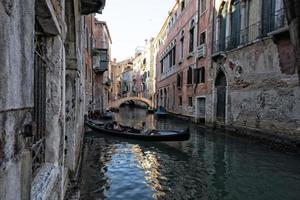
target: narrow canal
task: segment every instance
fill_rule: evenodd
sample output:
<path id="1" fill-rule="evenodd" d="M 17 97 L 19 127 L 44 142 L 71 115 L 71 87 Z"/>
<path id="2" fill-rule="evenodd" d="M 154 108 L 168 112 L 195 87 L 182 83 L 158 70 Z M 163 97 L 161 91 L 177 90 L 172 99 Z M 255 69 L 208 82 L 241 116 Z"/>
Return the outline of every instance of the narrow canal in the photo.
<path id="1" fill-rule="evenodd" d="M 115 139 L 88 132 L 85 137 L 83 162 L 82 171 L 81 198 L 85 200 L 96 199 L 123 200 L 165 199 L 172 200 L 182 199 L 211 200 L 300 200 L 300 159 L 299 155 L 281 153 L 271 150 L 266 147 L 247 140 L 217 133 L 214 134 L 178 119 L 164 119 L 156 120 L 153 115 L 147 114 L 146 110 L 141 109 L 124 107 L 116 116 L 116 120 L 124 124 L 140 127 L 144 120 L 149 128 L 172 129 L 181 129 L 189 126 L 191 131 L 191 137 L 189 141 L 183 142 L 154 143 L 138 142 L 131 140 Z"/>

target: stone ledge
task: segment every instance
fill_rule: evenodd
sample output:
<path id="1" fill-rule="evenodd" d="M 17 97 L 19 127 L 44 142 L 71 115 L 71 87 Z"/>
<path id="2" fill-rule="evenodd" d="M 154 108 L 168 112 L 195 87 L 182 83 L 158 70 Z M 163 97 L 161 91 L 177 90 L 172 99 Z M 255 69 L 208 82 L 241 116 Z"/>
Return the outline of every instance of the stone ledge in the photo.
<path id="1" fill-rule="evenodd" d="M 59 167 L 54 166 L 53 164 L 47 163 L 39 170 L 39 171 L 32 183 L 31 190 L 31 199 L 34 200 L 40 200 L 49 199 L 49 197 L 53 197 L 53 191 L 55 186 L 58 179 L 59 171 Z"/>

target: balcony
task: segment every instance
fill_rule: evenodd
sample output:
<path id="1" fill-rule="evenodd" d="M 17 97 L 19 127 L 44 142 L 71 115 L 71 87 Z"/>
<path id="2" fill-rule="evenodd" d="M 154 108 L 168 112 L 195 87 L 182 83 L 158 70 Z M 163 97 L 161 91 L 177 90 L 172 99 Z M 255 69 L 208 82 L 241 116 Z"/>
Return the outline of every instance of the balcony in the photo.
<path id="1" fill-rule="evenodd" d="M 103 73 L 108 70 L 108 61 L 101 61 L 99 56 L 94 56 L 93 59 L 93 69 L 95 72 L 96 73 Z"/>
<path id="2" fill-rule="evenodd" d="M 288 29 L 287 21 L 285 16 L 284 9 L 279 9 L 275 14 L 264 20 L 253 24 L 240 31 L 240 33 L 236 33 L 229 36 L 221 40 L 218 40 L 214 41 L 213 46 L 213 53 L 216 54 L 234 49 L 240 46 L 248 44 L 257 40 L 268 36 L 277 34 Z"/>
<path id="3" fill-rule="evenodd" d="M 94 13 L 101 13 L 104 8 L 106 1 L 107 0 L 83 0 L 79 1 L 81 2 L 81 13 L 82 15 L 86 15 Z"/>
<path id="4" fill-rule="evenodd" d="M 206 53 L 206 45 L 205 44 L 201 44 L 201 45 L 197 47 L 197 51 L 196 54 L 197 58 L 205 57 Z"/>

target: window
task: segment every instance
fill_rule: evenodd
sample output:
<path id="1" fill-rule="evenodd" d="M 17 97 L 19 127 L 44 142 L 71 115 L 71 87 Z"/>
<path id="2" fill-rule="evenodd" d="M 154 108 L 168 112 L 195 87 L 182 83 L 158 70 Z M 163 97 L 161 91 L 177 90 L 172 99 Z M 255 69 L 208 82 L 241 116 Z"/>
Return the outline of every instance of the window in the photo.
<path id="1" fill-rule="evenodd" d="M 177 87 L 180 88 L 181 86 L 181 77 L 179 73 L 177 75 Z"/>
<path id="2" fill-rule="evenodd" d="M 169 68 L 171 68 L 173 64 L 173 56 L 172 55 L 173 49 L 168 53 L 169 61 Z"/>
<path id="3" fill-rule="evenodd" d="M 200 77 L 200 81 L 201 83 L 205 83 L 205 67 L 201 67 Z"/>
<path id="4" fill-rule="evenodd" d="M 146 61 L 147 62 L 145 57 L 143 60 L 143 65 L 146 65 Z"/>
<path id="5" fill-rule="evenodd" d="M 179 104 L 177 105 L 182 106 L 182 96 L 179 96 Z"/>
<path id="6" fill-rule="evenodd" d="M 218 37 L 219 41 L 217 41 L 217 50 L 219 51 L 223 51 L 225 50 L 225 46 L 226 28 L 227 8 L 227 3 L 223 2 L 220 7 L 219 12 L 218 18 L 219 22 L 219 32 Z"/>
<path id="7" fill-rule="evenodd" d="M 231 11 L 231 33 L 230 42 L 228 48 L 230 49 L 234 48 L 238 46 L 240 42 L 240 37 L 241 19 L 240 4 L 240 0 L 236 0 L 232 2 Z"/>
<path id="8" fill-rule="evenodd" d="M 200 69 L 198 68 L 196 69 L 194 69 L 194 84 L 199 84 L 200 82 Z"/>
<path id="9" fill-rule="evenodd" d="M 192 80 L 193 72 L 192 66 L 191 68 L 190 66 L 187 72 L 187 84 L 192 84 Z"/>
<path id="10" fill-rule="evenodd" d="M 164 72 L 164 69 L 163 60 L 160 61 L 161 67 L 161 74 L 165 73 Z"/>
<path id="11" fill-rule="evenodd" d="M 190 36 L 189 47 L 189 51 L 190 53 L 194 51 L 194 33 L 195 29 L 194 20 L 192 20 L 190 27 L 190 32 L 189 30 Z"/>
<path id="12" fill-rule="evenodd" d="M 102 69 L 106 69 L 108 66 L 108 55 L 107 50 L 100 50 L 100 68 Z"/>
<path id="13" fill-rule="evenodd" d="M 200 0 L 200 4 L 201 12 L 202 14 L 206 9 L 206 0 Z"/>
<path id="14" fill-rule="evenodd" d="M 194 69 L 194 84 L 205 83 L 205 67 L 201 67 L 201 68 Z"/>
<path id="15" fill-rule="evenodd" d="M 262 27 L 262 33 L 264 37 L 268 32 L 269 32 L 273 30 L 275 17 L 274 14 L 275 9 L 276 5 L 276 1 L 274 0 L 265 0 L 263 1 L 262 10 L 262 18 L 263 22 Z"/>
<path id="16" fill-rule="evenodd" d="M 183 11 L 185 7 L 185 0 L 182 0 L 181 5 L 181 11 Z"/>
<path id="17" fill-rule="evenodd" d="M 168 55 L 169 55 L 169 61 L 170 67 L 175 66 L 176 62 L 176 46 L 174 46 L 171 50 Z"/>
<path id="18" fill-rule="evenodd" d="M 184 55 L 184 31 L 181 32 L 180 47 L 180 59 L 183 59 Z"/>
<path id="19" fill-rule="evenodd" d="M 202 32 L 200 35 L 200 45 L 207 43 L 206 42 L 206 32 Z"/>
<path id="20" fill-rule="evenodd" d="M 188 100 L 188 105 L 189 107 L 193 107 L 193 97 L 189 97 Z"/>

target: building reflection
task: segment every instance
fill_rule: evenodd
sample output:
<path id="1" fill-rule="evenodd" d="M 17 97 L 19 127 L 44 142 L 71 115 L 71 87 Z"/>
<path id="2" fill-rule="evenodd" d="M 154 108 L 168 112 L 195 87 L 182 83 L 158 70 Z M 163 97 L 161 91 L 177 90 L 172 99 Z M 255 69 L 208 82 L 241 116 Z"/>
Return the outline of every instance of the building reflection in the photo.
<path id="1" fill-rule="evenodd" d="M 164 186 L 160 183 L 160 179 L 164 179 L 164 178 L 160 173 L 159 171 L 160 165 L 159 161 L 155 153 L 149 150 L 144 152 L 142 148 L 138 145 L 133 145 L 132 148 L 132 152 L 134 153 L 136 161 L 138 162 L 139 167 L 140 167 L 144 170 L 145 176 L 145 180 L 147 181 L 147 185 L 154 191 L 154 193 L 152 197 L 155 199 L 163 199 L 166 195 L 164 191 Z"/>

